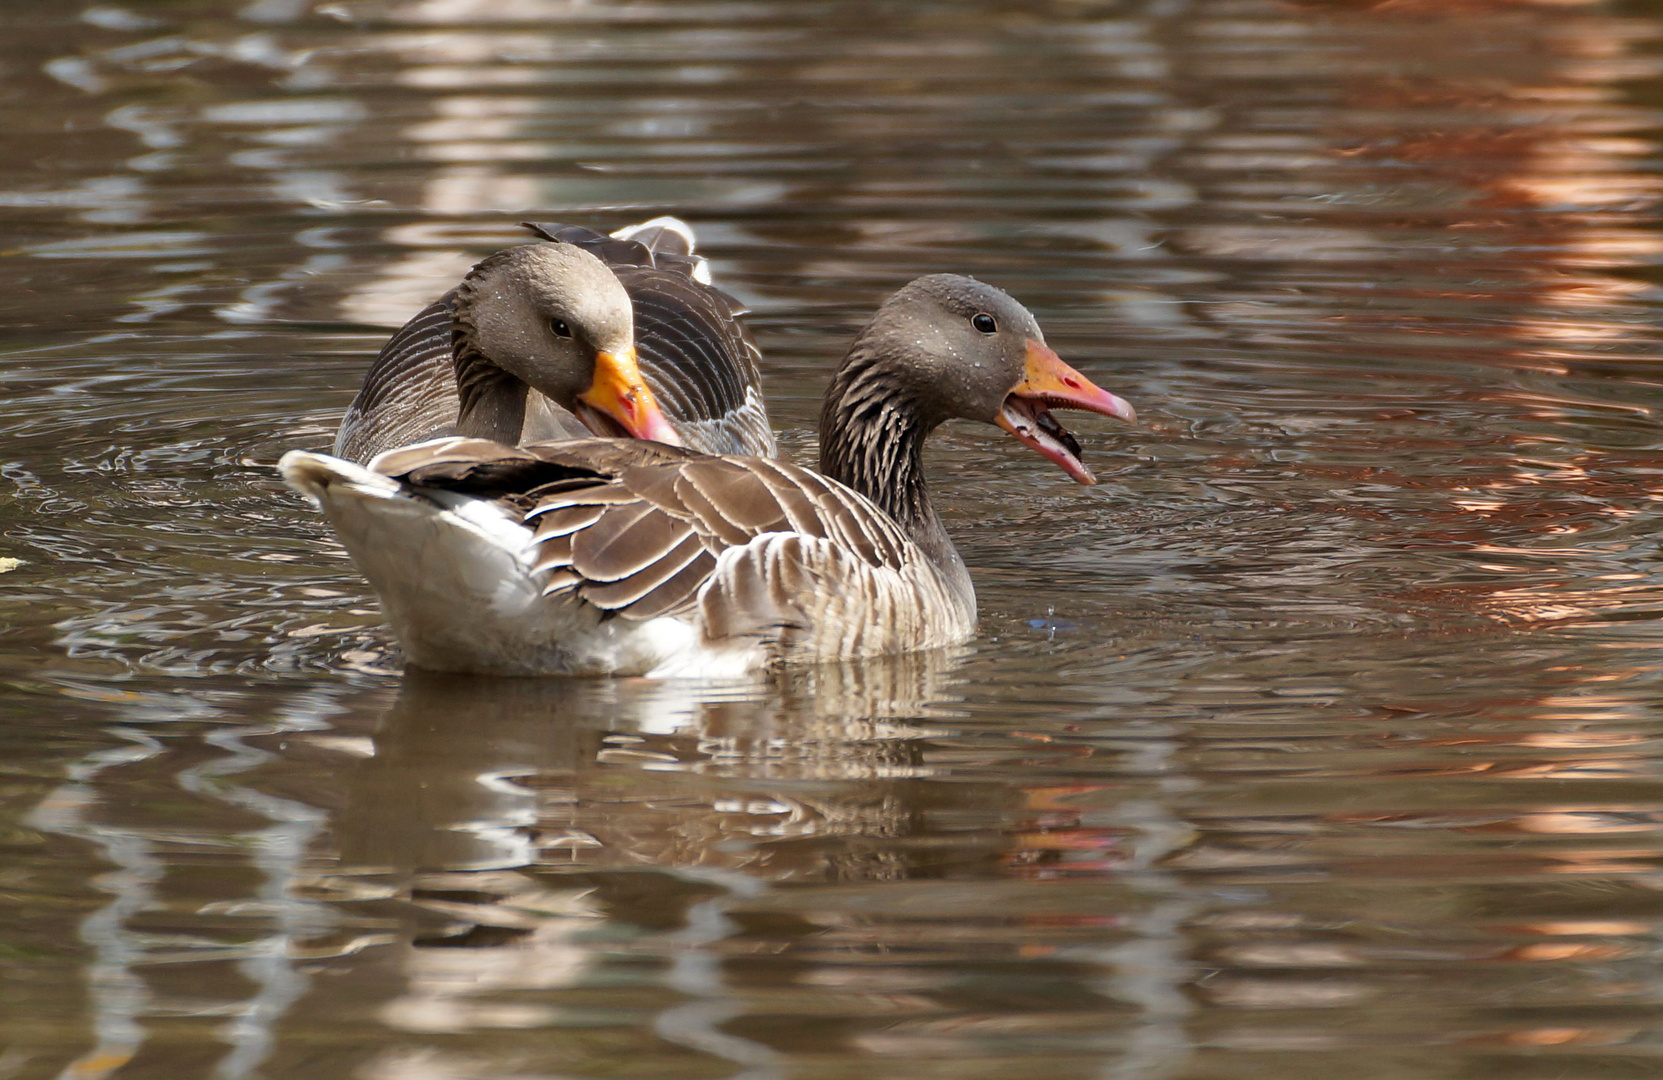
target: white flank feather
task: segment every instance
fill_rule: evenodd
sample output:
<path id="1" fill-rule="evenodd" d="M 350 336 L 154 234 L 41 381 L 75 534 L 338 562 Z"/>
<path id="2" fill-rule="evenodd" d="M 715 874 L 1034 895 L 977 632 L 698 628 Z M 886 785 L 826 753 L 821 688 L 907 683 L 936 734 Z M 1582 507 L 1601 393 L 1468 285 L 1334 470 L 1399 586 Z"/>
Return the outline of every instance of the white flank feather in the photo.
<path id="1" fill-rule="evenodd" d="M 418 490 L 351 462 L 321 454 L 291 450 L 278 464 L 287 483 L 319 504 L 358 569 L 369 580 L 410 663 L 428 669 L 523 675 L 574 674 L 650 675 L 657 677 L 738 677 L 759 667 L 765 658 L 756 648 L 704 648 L 698 630 L 688 621 L 665 617 L 640 623 L 612 618 L 569 594 L 542 595 L 549 574 L 533 570 L 532 532 L 510 512 L 490 501 L 443 491 Z"/>

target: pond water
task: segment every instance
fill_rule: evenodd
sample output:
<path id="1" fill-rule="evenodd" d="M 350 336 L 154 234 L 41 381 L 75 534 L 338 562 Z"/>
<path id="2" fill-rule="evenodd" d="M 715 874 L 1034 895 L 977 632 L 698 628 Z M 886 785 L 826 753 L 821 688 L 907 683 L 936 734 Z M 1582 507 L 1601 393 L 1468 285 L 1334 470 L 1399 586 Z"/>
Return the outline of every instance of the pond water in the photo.
<path id="1" fill-rule="evenodd" d="M 0 17 L 0 392 L 0 1077 L 705 1078 L 1470 1078 L 1653 1077 L 1663 1072 L 1663 457 L 1662 5 L 1616 0 L 341 0 L 8 0 Z M 962 651 L 742 685 L 406 678 L 371 597 L 316 514 L 273 476 L 283 449 L 324 446 L 380 341 L 530 215 L 609 228 L 668 211 L 694 222 L 722 284 L 752 304 L 774 418 L 792 458 L 812 461 L 814 407 L 830 366 L 880 298 L 919 272 L 973 272 L 1026 301 L 1062 356 L 1139 407 L 1139 426 L 1073 422 L 1103 483 L 1088 491 L 993 429 L 950 426 L 929 451 L 933 490 L 980 589 L 981 636 Z"/>

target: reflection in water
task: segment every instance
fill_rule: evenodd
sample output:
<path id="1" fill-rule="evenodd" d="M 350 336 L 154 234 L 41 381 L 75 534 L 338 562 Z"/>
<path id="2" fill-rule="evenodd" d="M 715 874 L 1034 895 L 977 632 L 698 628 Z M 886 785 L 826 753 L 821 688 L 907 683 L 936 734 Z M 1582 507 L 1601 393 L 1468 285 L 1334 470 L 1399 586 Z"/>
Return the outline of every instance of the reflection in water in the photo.
<path id="1" fill-rule="evenodd" d="M 350 892 L 369 874 L 407 896 L 429 926 L 400 947 L 399 981 L 376 1015 L 394 1030 L 417 1033 L 550 1029 L 574 1018 L 559 999 L 607 984 L 606 953 L 618 951 L 657 958 L 662 971 L 650 981 L 673 995 L 652 1020 L 658 1038 L 774 1075 L 767 1045 L 722 1032 L 720 1024 L 742 1013 L 714 956 L 743 929 L 729 909 L 757 897 L 769 882 L 902 880 L 915 870 L 900 853 L 879 852 L 913 833 L 918 812 L 892 785 L 897 778 L 924 776 L 917 742 L 940 732 L 920 726 L 950 707 L 955 657 L 940 653 L 793 672 L 776 689 L 638 680 L 487 680 L 408 675 L 363 759 L 351 769 L 333 832 L 339 847 L 337 869 L 352 885 L 319 884 L 324 891 Z M 389 1050 L 368 1067 L 371 1075 L 412 1075 L 413 1060 L 403 1048 Z M 607 922 L 657 934 L 634 951 Z M 464 1066 L 425 1056 L 416 1075 L 448 1075 Z"/>
<path id="2" fill-rule="evenodd" d="M 188 1013 L 219 1018 L 217 1035 L 230 1049 L 217 1065 L 216 1076 L 250 1076 L 271 1054 L 274 1025 L 306 988 L 306 978 L 295 970 L 289 952 L 292 941 L 314 935 L 334 921 L 329 913 L 291 891 L 303 856 L 324 818 L 318 808 L 250 788 L 235 781 L 272 756 L 247 744 L 248 739 L 276 731 L 286 734 L 325 727 L 326 700 L 302 693 L 270 726 L 216 728 L 204 735 L 203 743 L 219 752 L 212 759 L 169 770 L 181 793 L 224 811 L 247 811 L 229 833 L 194 835 L 170 823 L 145 821 L 147 808 L 100 805 L 99 790 L 110 783 L 103 774 L 153 768 L 164 764 L 167 747 L 159 737 L 133 728 L 120 732 L 132 745 L 94 753 L 72 767 L 66 782 L 35 808 L 28 825 L 47 832 L 89 842 L 114 869 L 98 878 L 98 887 L 111 894 L 110 903 L 81 921 L 81 937 L 92 952 L 89 983 L 96 1046 L 70 1063 L 62 1075 L 76 1079 L 119 1075 L 144 1049 L 144 1019 L 169 1010 L 156 991 L 158 965 L 217 966 L 233 960 L 240 979 L 251 991 L 231 991 L 224 1004 Z M 248 896 L 203 903 L 194 914 L 243 929 L 250 936 L 236 941 L 222 939 L 212 930 L 192 941 L 166 932 L 173 905 L 164 891 L 170 866 L 181 848 L 242 856 L 246 851 L 261 882 Z M 208 977 L 191 985 L 192 998 L 225 993 L 223 978 Z"/>
<path id="3" fill-rule="evenodd" d="M 956 658 L 940 651 L 861 665 L 830 665 L 787 673 L 773 686 L 645 680 L 484 680 L 410 673 L 346 790 L 347 806 L 335 828 L 343 864 L 408 878 L 430 869 L 495 871 L 532 865 L 578 869 L 687 866 L 753 871 L 770 878 L 841 876 L 841 870 L 818 861 L 797 866 L 758 850 L 758 845 L 904 833 L 909 812 L 896 804 L 893 781 L 930 775 L 919 763 L 918 742 L 936 733 L 930 718 L 949 716 Z"/>
<path id="4" fill-rule="evenodd" d="M 150 739 L 148 743 L 99 752 L 84 759 L 71 769 L 66 784 L 47 797 L 36 809 L 29 824 L 50 832 L 90 840 L 101 848 L 100 854 L 117 869 L 103 875 L 100 885 L 113 896 L 110 903 L 81 922 L 81 937 L 93 948 L 95 957 L 88 966 L 89 982 L 95 988 L 94 1049 L 78 1057 L 64 1070 L 67 1077 L 105 1077 L 131 1061 L 144 1038 L 140 1019 L 151 1003 L 146 987 L 133 970 L 139 951 L 126 931 L 126 921 L 154 903 L 154 889 L 163 868 L 143 838 L 131 834 L 98 829 L 86 820 L 86 810 L 94 797 L 87 780 L 105 768 L 142 760 L 158 749 Z"/>
<path id="5" fill-rule="evenodd" d="M 0 49 L 0 111 L 14 152 L 1 164 L 4 456 L 0 653 L 0 1075 L 359 1076 L 1101 1076 L 1638 1077 L 1655 1073 L 1658 932 L 1657 401 L 1658 14 L 1617 0 L 1207 0 L 944 4 L 410 0 L 197 0 L 137 6 L 20 0 Z M 695 221 L 726 285 L 755 306 L 772 412 L 801 461 L 827 368 L 880 297 L 917 272 L 970 271 L 1023 296 L 1065 357 L 1149 407 L 1137 432 L 1082 432 L 1104 485 L 1082 494 L 979 433 L 949 428 L 932 452 L 934 494 L 978 581 L 984 632 L 964 655 L 794 674 L 773 686 L 388 680 L 400 666 L 362 582 L 268 467 L 290 445 L 323 446 L 380 340 L 530 213 L 609 227 L 669 210 Z"/>

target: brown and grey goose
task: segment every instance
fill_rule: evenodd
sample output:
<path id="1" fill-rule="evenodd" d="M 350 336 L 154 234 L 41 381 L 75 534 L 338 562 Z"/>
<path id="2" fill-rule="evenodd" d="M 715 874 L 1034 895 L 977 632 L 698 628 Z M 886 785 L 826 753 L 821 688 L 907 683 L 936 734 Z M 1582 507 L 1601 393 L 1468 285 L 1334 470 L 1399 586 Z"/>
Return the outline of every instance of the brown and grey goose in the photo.
<path id="1" fill-rule="evenodd" d="M 619 423 L 605 431 L 664 439 L 707 452 L 776 456 L 777 448 L 760 392 L 758 348 L 741 320 L 745 307 L 712 285 L 707 262 L 695 254 L 692 229 L 673 217 L 662 217 L 606 235 L 574 225 L 525 223 L 544 242 L 513 247 L 481 261 L 459 285 L 411 319 L 383 346 L 343 419 L 334 447 L 335 455 L 362 462 L 386 450 L 445 434 L 485 437 L 509 443 L 586 436 L 600 418 L 589 414 L 587 426 L 558 402 L 570 387 L 536 382 L 537 376 L 572 369 L 560 354 L 583 348 L 611 382 L 619 405 L 626 404 L 632 387 L 644 383 L 675 435 Z M 633 309 L 633 342 L 584 340 L 584 324 L 610 329 L 627 321 L 605 310 L 623 303 Z"/>
<path id="2" fill-rule="evenodd" d="M 288 483 L 317 502 L 377 594 L 411 664 L 426 668 L 487 673 L 730 676 L 784 662 L 838 660 L 950 645 L 971 637 L 977 613 L 971 579 L 927 497 L 920 450 L 934 427 L 955 416 L 997 424 L 1086 484 L 1095 483 L 1072 436 L 1057 423 L 1049 407 L 1074 407 L 1130 421 L 1134 410 L 1057 358 L 1028 310 L 996 288 L 962 276 L 938 275 L 917 279 L 889 299 L 859 335 L 826 392 L 821 419 L 820 473 L 761 457 L 707 455 L 648 441 L 592 439 L 511 446 L 471 437 L 442 439 L 382 454 L 369 467 L 298 450 L 279 463 Z"/>

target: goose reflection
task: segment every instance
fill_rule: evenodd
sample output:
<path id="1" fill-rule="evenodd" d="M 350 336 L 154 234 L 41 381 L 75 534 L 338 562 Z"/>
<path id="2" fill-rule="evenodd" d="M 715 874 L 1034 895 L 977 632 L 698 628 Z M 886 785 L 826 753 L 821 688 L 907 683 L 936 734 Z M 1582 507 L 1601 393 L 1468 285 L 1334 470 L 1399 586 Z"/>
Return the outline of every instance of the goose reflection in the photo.
<path id="1" fill-rule="evenodd" d="M 414 1032 L 548 1030 L 562 1012 L 560 992 L 580 987 L 619 935 L 664 934 L 681 946 L 701 946 L 734 933 L 724 905 L 785 881 L 890 881 L 921 870 L 903 842 L 922 813 L 916 780 L 929 776 L 922 744 L 954 715 L 961 653 L 938 652 L 793 671 L 768 686 L 643 680 L 490 680 L 410 673 L 373 735 L 373 749 L 347 772 L 334 831 L 339 856 L 332 873 L 357 882 L 378 877 L 412 904 L 410 928 L 398 948 L 393 993 L 377 1010 L 389 1027 Z M 671 1039 L 741 1059 L 746 1051 L 720 1042 L 714 1023 L 670 1008 L 654 1022 L 680 1031 Z M 684 960 L 653 976 L 699 1003 L 725 997 L 719 965 L 683 971 Z M 946 785 L 956 798 L 985 802 L 984 785 Z"/>
<path id="2" fill-rule="evenodd" d="M 389 872 L 406 881 L 429 872 L 476 872 L 526 867 L 718 866 L 745 871 L 768 859 L 742 841 L 896 831 L 905 815 L 892 781 L 928 776 L 919 743 L 952 714 L 960 652 L 938 651 L 855 665 L 822 665 L 788 673 L 769 685 L 637 680 L 476 679 L 411 672 L 374 735 L 372 753 L 353 771 L 337 831 L 343 870 Z"/>

